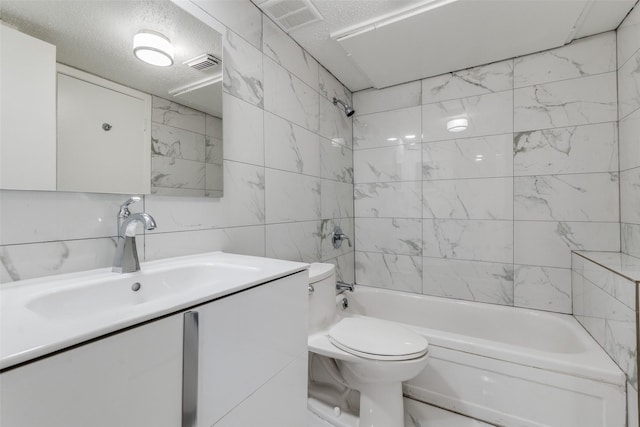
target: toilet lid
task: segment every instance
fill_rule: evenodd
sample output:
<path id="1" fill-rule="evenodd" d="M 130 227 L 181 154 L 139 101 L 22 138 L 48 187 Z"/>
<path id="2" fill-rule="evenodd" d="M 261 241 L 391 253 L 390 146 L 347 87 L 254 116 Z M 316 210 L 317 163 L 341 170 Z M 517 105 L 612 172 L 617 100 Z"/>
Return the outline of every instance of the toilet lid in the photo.
<path id="1" fill-rule="evenodd" d="M 337 347 L 347 352 L 364 358 L 380 360 L 407 360 L 420 357 L 427 352 L 428 343 L 425 338 L 409 329 L 400 325 L 380 319 L 355 317 L 342 319 L 330 329 L 329 334 L 330 341 Z"/>

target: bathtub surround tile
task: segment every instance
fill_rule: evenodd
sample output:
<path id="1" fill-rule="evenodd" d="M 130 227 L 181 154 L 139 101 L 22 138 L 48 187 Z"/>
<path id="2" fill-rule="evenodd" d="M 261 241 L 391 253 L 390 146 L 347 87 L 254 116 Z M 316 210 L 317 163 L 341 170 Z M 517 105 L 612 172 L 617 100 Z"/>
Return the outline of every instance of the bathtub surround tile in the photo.
<path id="1" fill-rule="evenodd" d="M 304 128 L 313 132 L 317 132 L 319 128 L 319 95 L 310 87 L 285 69 L 278 65 L 270 59 L 265 58 L 264 63 L 264 80 L 265 84 L 264 105 L 265 110 L 282 117 Z"/>
<path id="2" fill-rule="evenodd" d="M 319 93 L 330 101 L 332 101 L 334 97 L 343 101 L 353 106 L 352 96 L 351 92 L 347 89 L 325 68 L 323 66 L 319 66 Z"/>
<path id="3" fill-rule="evenodd" d="M 256 165 L 264 166 L 264 113 L 262 109 L 241 99 L 224 92 L 223 97 L 225 114 L 224 123 L 224 159 Z M 248 127 L 246 123 L 252 123 Z"/>
<path id="4" fill-rule="evenodd" d="M 452 220 L 444 219 L 432 220 L 424 219 L 423 224 L 423 256 L 438 258 L 448 258 L 505 263 L 513 263 L 513 222 L 497 220 Z"/>
<path id="5" fill-rule="evenodd" d="M 353 155 L 354 169 L 354 183 L 360 183 L 386 182 L 405 181 L 416 181 L 421 179 L 421 169 L 422 164 L 421 157 L 422 151 L 420 143 L 416 145 L 401 145 L 393 147 L 389 147 L 361 150 L 356 150 Z"/>
<path id="6" fill-rule="evenodd" d="M 335 258 L 328 259 L 324 259 L 323 262 L 329 263 L 335 265 L 336 276 L 337 280 L 343 281 L 347 283 L 355 283 L 355 265 L 354 252 L 352 251 L 344 255 L 341 255 Z"/>
<path id="7" fill-rule="evenodd" d="M 619 226 L 618 222 L 594 222 L 514 221 L 514 260 L 516 264 L 538 266 L 570 268 L 571 264 L 571 250 L 587 250 L 620 251 Z"/>
<path id="8" fill-rule="evenodd" d="M 617 58 L 619 67 L 623 66 L 640 47 L 640 25 L 640 8 L 636 5 L 620 25 L 616 32 L 617 36 Z"/>
<path id="9" fill-rule="evenodd" d="M 223 49 L 223 87 L 224 91 L 245 101 L 262 108 L 264 107 L 263 58 L 262 53 L 257 49 L 233 32 L 228 30 L 224 38 Z"/>
<path id="10" fill-rule="evenodd" d="M 618 91 L 619 117 L 623 118 L 640 108 L 640 49 L 618 70 Z"/>
<path id="11" fill-rule="evenodd" d="M 320 204 L 320 196 L 321 186 L 319 178 L 266 168 L 265 173 L 266 189 L 265 193 L 266 203 L 266 223 L 275 223 L 299 221 L 319 220 L 321 215 Z"/>
<path id="12" fill-rule="evenodd" d="M 326 179 L 321 179 L 321 218 L 346 218 L 354 216 L 353 189 L 353 184 L 334 181 Z"/>
<path id="13" fill-rule="evenodd" d="M 518 176 L 599 172 L 614 172 L 618 170 L 618 151 L 617 128 L 615 122 L 598 124 L 519 132 L 514 135 L 513 151 L 514 175 Z M 620 149 L 620 162 L 625 161 Z"/>
<path id="14" fill-rule="evenodd" d="M 266 256 L 272 258 L 283 259 L 292 261 L 309 262 L 318 262 L 322 260 L 321 247 L 319 236 L 321 226 L 320 221 L 308 221 L 282 224 L 272 224 L 266 226 Z"/>
<path id="15" fill-rule="evenodd" d="M 353 136 L 352 119 L 346 116 L 340 106 L 336 106 L 330 101 L 321 96 L 319 99 L 320 104 L 319 134 L 323 137 L 328 139 L 334 142 L 351 148 L 353 145 Z"/>
<path id="16" fill-rule="evenodd" d="M 0 282 L 3 283 L 40 277 L 108 267 L 112 266 L 117 242 L 115 237 L 76 240 L 56 241 L 25 244 L 7 245 L 0 247 Z M 136 240 L 139 256 L 144 257 L 144 236 L 139 236 Z"/>
<path id="17" fill-rule="evenodd" d="M 620 162 L 620 170 L 623 171 L 640 166 L 640 109 L 619 121 L 619 140 Z"/>
<path id="18" fill-rule="evenodd" d="M 513 95 L 511 91 L 494 93 L 422 105 L 422 133 L 424 142 L 458 139 L 461 135 L 447 131 L 446 125 L 449 120 L 462 117 L 468 118 L 469 128 L 463 132 L 466 138 L 491 135 L 513 133 Z"/>
<path id="19" fill-rule="evenodd" d="M 640 167 L 620 172 L 620 192 L 622 196 L 620 206 L 621 221 L 624 223 L 640 224 Z"/>
<path id="20" fill-rule="evenodd" d="M 422 240 L 420 237 L 422 230 L 422 220 L 418 219 L 386 218 L 359 218 L 355 228 L 356 246 L 360 251 L 420 256 L 422 255 Z"/>
<path id="21" fill-rule="evenodd" d="M 516 132 L 606 122 L 612 122 L 617 120 L 616 108 L 616 74 L 612 72 L 597 75 L 515 89 L 514 94 L 514 128 Z"/>
<path id="22" fill-rule="evenodd" d="M 423 218 L 450 219 L 488 219 L 509 220 L 513 219 L 513 178 L 485 178 L 480 179 L 431 180 L 423 182 L 423 194 L 422 198 L 423 210 Z"/>
<path id="23" fill-rule="evenodd" d="M 205 113 L 193 109 L 156 96 L 152 96 L 152 122 L 175 128 L 182 129 L 204 135 L 206 130 L 206 124 Z"/>
<path id="24" fill-rule="evenodd" d="M 205 116 L 206 122 L 205 131 L 205 135 L 215 138 L 219 139 L 223 139 L 223 123 L 221 118 L 206 114 Z"/>
<path id="25" fill-rule="evenodd" d="M 567 268 L 558 268 L 534 266 L 516 265 L 514 272 L 514 305 L 518 307 L 537 309 L 570 314 L 572 310 L 571 279 L 571 270 Z"/>
<path id="26" fill-rule="evenodd" d="M 424 257 L 423 262 L 423 294 L 467 300 L 471 301 L 491 303 L 506 305 L 513 305 L 514 299 L 514 273 L 512 264 L 494 263 L 462 260 L 431 258 Z"/>
<path id="27" fill-rule="evenodd" d="M 637 383 L 635 389 L 631 383 L 627 382 L 627 424 L 628 427 L 638 427 L 640 424 L 639 417 L 638 398 Z"/>
<path id="28" fill-rule="evenodd" d="M 356 111 L 356 116 L 372 113 L 395 110 L 407 107 L 418 106 L 421 104 L 421 87 L 420 80 L 378 90 L 374 89 L 369 89 L 357 92 L 353 94 L 353 107 Z"/>
<path id="29" fill-rule="evenodd" d="M 354 117 L 353 122 L 353 150 L 383 147 L 389 147 L 396 146 L 400 144 L 409 144 L 421 142 L 421 107 L 416 106 L 402 109 L 369 114 L 359 114 Z"/>
<path id="30" fill-rule="evenodd" d="M 375 253 L 356 251 L 355 256 L 355 270 L 358 285 L 362 285 L 395 290 L 417 293 L 421 293 L 422 283 L 422 257 L 400 255 Z"/>
<path id="31" fill-rule="evenodd" d="M 320 175 L 323 178 L 346 183 L 353 184 L 353 153 L 351 149 L 340 143 L 320 137 L 320 166 L 321 170 Z"/>
<path id="32" fill-rule="evenodd" d="M 445 74 L 438 76 L 422 80 L 422 104 L 426 104 L 448 100 L 461 98 L 509 90 L 513 89 L 513 60 L 508 60 Z"/>
<path id="33" fill-rule="evenodd" d="M 270 113 L 265 113 L 264 131 L 265 143 L 264 151 L 265 155 L 265 163 L 267 167 L 276 169 L 320 177 L 320 141 L 318 135 Z"/>
<path id="34" fill-rule="evenodd" d="M 618 173 L 599 173 L 597 174 L 560 175 L 518 177 L 514 178 L 514 214 L 516 220 L 582 221 L 616 222 L 619 218 Z"/>
<path id="35" fill-rule="evenodd" d="M 316 60 L 299 46 L 296 42 L 287 35 L 274 23 L 269 18 L 263 17 L 263 42 L 262 49 L 264 54 L 289 71 L 318 92 L 319 75 L 319 66 Z"/>
<path id="36" fill-rule="evenodd" d="M 504 177 L 513 175 L 513 134 L 498 135 L 433 142 L 422 144 L 423 171 L 422 175 L 424 180 L 441 179 L 474 178 Z"/>
<path id="37" fill-rule="evenodd" d="M 514 83 L 516 88 L 540 84 L 615 71 L 616 67 L 616 35 L 614 31 L 576 40 L 569 44 L 558 48 L 539 53 L 516 58 L 514 68 Z"/>
<path id="38" fill-rule="evenodd" d="M 394 183 L 380 183 L 358 184 L 354 184 L 354 195 L 355 217 L 420 218 L 422 214 L 421 199 L 421 182 L 398 182 Z"/>

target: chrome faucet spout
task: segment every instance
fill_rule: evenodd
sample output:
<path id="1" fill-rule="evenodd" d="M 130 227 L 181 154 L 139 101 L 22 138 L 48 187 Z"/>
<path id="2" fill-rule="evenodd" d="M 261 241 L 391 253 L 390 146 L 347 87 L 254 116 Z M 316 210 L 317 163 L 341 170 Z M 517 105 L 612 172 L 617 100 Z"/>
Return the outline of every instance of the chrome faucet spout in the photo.
<path id="1" fill-rule="evenodd" d="M 112 271 L 118 273 L 124 273 L 135 272 L 140 270 L 139 260 L 135 238 L 137 225 L 139 223 L 143 225 L 146 230 L 152 230 L 156 228 L 156 223 L 153 217 L 146 213 L 141 213 L 129 214 L 122 219 L 119 212 L 118 219 L 120 223 L 118 231 L 118 243 L 113 264 Z"/>
<path id="2" fill-rule="evenodd" d="M 336 289 L 340 292 L 348 291 L 350 292 L 354 292 L 354 290 L 355 284 L 351 284 L 341 281 L 337 281 L 336 284 Z"/>

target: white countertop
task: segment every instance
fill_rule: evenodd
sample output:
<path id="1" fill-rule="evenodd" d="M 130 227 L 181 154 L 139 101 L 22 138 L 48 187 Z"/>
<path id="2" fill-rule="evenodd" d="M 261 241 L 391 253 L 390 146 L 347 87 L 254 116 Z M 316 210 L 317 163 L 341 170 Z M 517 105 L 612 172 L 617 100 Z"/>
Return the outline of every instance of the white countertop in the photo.
<path id="1" fill-rule="evenodd" d="M 209 253 L 146 262 L 141 264 L 141 272 L 118 274 L 107 268 L 21 281 L 0 286 L 0 370 L 137 324 L 176 312 L 276 279 L 307 269 L 309 264 L 256 257 L 213 252 Z M 131 285 L 137 282 L 141 284 L 140 292 L 132 292 Z M 198 282 L 197 286 L 188 285 Z"/>

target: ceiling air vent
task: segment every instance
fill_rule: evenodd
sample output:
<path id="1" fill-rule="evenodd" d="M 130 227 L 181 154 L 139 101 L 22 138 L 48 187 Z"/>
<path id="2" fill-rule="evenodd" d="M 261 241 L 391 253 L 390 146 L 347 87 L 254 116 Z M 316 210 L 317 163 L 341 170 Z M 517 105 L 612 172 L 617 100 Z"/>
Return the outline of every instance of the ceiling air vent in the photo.
<path id="1" fill-rule="evenodd" d="M 217 58 L 211 54 L 203 54 L 183 62 L 183 64 L 187 65 L 192 68 L 201 71 L 205 71 L 209 69 L 217 66 L 221 61 Z"/>
<path id="2" fill-rule="evenodd" d="M 258 6 L 284 30 L 288 33 L 303 26 L 319 21 L 323 20 L 323 17 L 310 0 L 266 0 Z"/>

